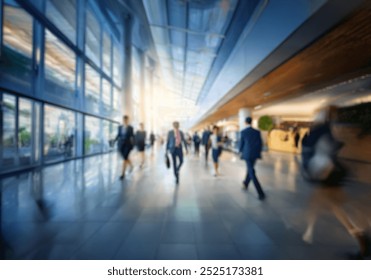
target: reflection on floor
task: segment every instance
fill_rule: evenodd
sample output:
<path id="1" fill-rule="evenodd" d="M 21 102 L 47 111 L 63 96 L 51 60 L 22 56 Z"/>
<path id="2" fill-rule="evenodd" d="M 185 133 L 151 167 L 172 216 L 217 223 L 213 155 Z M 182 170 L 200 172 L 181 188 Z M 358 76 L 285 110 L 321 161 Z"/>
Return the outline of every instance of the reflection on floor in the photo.
<path id="1" fill-rule="evenodd" d="M 172 172 L 167 170 L 163 162 L 163 152 L 159 149 L 154 157 L 149 154 L 146 166 L 142 169 L 136 167 L 123 183 L 118 178 L 121 161 L 115 153 L 59 164 L 44 168 L 41 172 L 25 173 L 20 176 L 1 179 L 2 201 L 2 230 L 4 238 L 11 248 L 6 254 L 7 259 L 342 259 L 347 257 L 345 253 L 357 250 L 357 244 L 332 214 L 322 215 L 316 224 L 312 244 L 303 243 L 302 236 L 306 226 L 306 214 L 308 201 L 313 190 L 300 176 L 293 155 L 269 153 L 257 164 L 257 172 L 268 198 L 263 202 L 259 201 L 253 186 L 246 193 L 240 188 L 244 174 L 244 164 L 234 156 L 225 152 L 222 157 L 221 168 L 222 177 L 214 178 L 211 174 L 211 163 L 207 168 L 203 160 L 191 155 L 186 158 L 181 172 L 180 185 L 176 188 Z M 365 217 L 371 217 L 369 203 L 371 195 L 370 182 L 357 183 L 351 180 L 343 189 L 350 196 L 346 207 L 359 206 Z M 370 167 L 363 165 L 364 170 Z"/>

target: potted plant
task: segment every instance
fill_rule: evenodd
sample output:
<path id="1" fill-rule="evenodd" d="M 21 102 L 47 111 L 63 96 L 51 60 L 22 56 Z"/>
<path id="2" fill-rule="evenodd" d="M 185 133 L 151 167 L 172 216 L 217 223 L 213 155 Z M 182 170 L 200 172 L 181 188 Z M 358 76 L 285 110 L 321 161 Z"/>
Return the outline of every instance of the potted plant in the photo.
<path id="1" fill-rule="evenodd" d="M 261 135 L 262 135 L 263 145 L 264 149 L 267 149 L 267 141 L 269 136 L 269 132 L 274 128 L 274 123 L 273 118 L 267 115 L 263 115 L 265 116 L 261 116 L 258 121 L 258 127 L 261 131 L 262 132 Z"/>

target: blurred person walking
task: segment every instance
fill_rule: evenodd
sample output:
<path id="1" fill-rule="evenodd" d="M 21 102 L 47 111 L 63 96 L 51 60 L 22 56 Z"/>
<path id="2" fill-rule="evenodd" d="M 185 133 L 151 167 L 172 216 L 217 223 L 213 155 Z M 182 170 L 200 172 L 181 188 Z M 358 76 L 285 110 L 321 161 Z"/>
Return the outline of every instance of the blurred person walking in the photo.
<path id="1" fill-rule="evenodd" d="M 222 147 L 223 145 L 222 138 L 219 133 L 219 127 L 217 126 L 213 126 L 213 131 L 211 136 L 210 137 L 211 146 L 212 150 L 212 157 L 214 165 L 214 176 L 216 177 L 220 175 L 219 170 L 219 158 L 222 152 Z"/>
<path id="2" fill-rule="evenodd" d="M 195 149 L 195 153 L 198 157 L 199 156 L 200 148 L 201 139 L 200 138 L 197 132 L 198 131 L 196 131 L 193 136 L 193 141 Z"/>
<path id="3" fill-rule="evenodd" d="M 156 139 L 155 135 L 152 131 L 150 134 L 150 141 L 151 151 L 152 155 L 154 151 L 154 146 Z"/>
<path id="4" fill-rule="evenodd" d="M 314 188 L 310 201 L 310 206 L 308 212 L 308 222 L 307 227 L 303 235 L 303 240 L 308 243 L 312 243 L 314 227 L 319 215 L 327 211 L 332 212 L 337 219 L 346 229 L 351 236 L 357 241 L 359 248 L 358 254 L 350 254 L 349 257 L 353 259 L 360 259 L 370 256 L 371 252 L 370 244 L 370 240 L 362 226 L 356 225 L 345 210 L 343 205 L 347 202 L 347 198 L 343 190 L 342 185 L 346 175 L 346 170 L 341 164 L 338 159 L 338 153 L 344 144 L 336 140 L 333 135 L 331 129 L 331 123 L 336 113 L 336 108 L 330 107 L 319 111 L 315 119 L 314 124 L 309 133 L 303 138 L 302 145 L 302 162 L 301 169 L 303 177 L 310 182 Z M 359 221 L 361 219 L 354 219 Z"/>
<path id="5" fill-rule="evenodd" d="M 185 139 L 184 134 L 179 128 L 179 122 L 175 121 L 174 123 L 173 121 L 173 129 L 168 132 L 166 147 L 166 151 L 170 153 L 172 157 L 173 167 L 175 177 L 176 181 L 176 184 L 179 184 L 179 175 L 180 169 L 183 163 L 183 144 L 187 154 L 188 152 L 187 144 Z M 179 163 L 177 163 L 177 158 L 179 161 Z"/>
<path id="6" fill-rule="evenodd" d="M 133 127 L 129 124 L 129 118 L 126 114 L 123 117 L 123 124 L 118 127 L 118 133 L 114 141 L 118 141 L 118 148 L 120 152 L 123 159 L 122 173 L 119 180 L 123 180 L 125 177 L 127 167 L 130 166 L 130 173 L 133 169 L 133 165 L 129 157 L 130 153 L 134 146 L 134 131 Z"/>
<path id="7" fill-rule="evenodd" d="M 259 131 L 251 127 L 252 121 L 252 117 L 247 117 L 245 121 L 247 127 L 241 131 L 239 153 L 241 154 L 241 158 L 246 161 L 247 170 L 247 174 L 245 180 L 243 181 L 244 189 L 247 190 L 250 182 L 252 180 L 254 184 L 259 196 L 259 200 L 264 200 L 266 196 L 262 189 L 262 188 L 256 176 L 255 170 L 255 166 L 256 160 L 261 158 L 262 145 L 262 141 L 260 131 Z"/>
<path id="8" fill-rule="evenodd" d="M 140 168 L 143 168 L 145 161 L 145 148 L 146 134 L 146 130 L 145 132 L 143 123 L 140 123 L 139 128 L 136 133 L 135 136 L 135 144 L 139 153 L 140 157 Z"/>
<path id="9" fill-rule="evenodd" d="M 207 126 L 203 132 L 201 141 L 201 145 L 204 146 L 205 154 L 205 163 L 207 166 L 208 162 L 208 156 L 210 148 L 210 138 L 211 132 Z"/>

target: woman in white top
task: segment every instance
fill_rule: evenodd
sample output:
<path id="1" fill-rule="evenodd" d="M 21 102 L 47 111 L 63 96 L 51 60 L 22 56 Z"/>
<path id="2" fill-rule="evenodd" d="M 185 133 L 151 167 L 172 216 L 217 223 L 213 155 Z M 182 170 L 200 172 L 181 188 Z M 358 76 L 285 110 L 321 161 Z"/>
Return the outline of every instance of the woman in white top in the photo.
<path id="1" fill-rule="evenodd" d="M 219 169 L 219 158 L 221 154 L 222 150 L 222 146 L 223 144 L 221 136 L 219 134 L 219 127 L 217 126 L 213 126 L 213 132 L 211 136 L 210 137 L 211 146 L 212 150 L 212 155 L 214 166 L 214 176 L 216 176 L 220 175 L 219 172 L 218 167 Z"/>

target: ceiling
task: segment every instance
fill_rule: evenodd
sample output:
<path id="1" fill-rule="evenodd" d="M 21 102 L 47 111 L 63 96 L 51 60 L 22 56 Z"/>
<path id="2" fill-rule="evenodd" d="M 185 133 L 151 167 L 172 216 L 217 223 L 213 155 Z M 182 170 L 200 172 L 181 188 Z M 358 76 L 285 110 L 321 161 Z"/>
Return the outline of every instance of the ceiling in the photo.
<path id="1" fill-rule="evenodd" d="M 287 119 L 299 119 L 312 120 L 316 111 L 321 108 L 329 105 L 342 106 L 349 106 L 357 104 L 371 102 L 371 73 L 357 78 L 352 79 L 333 85 L 324 88 L 307 94 L 301 95 L 297 97 L 284 99 L 277 102 L 269 103 L 265 105 L 256 107 L 254 110 L 254 116 L 257 117 L 264 115 L 271 115 L 281 117 Z"/>
<path id="2" fill-rule="evenodd" d="M 201 127 L 207 124 L 216 122 L 222 119 L 236 115 L 239 109 L 243 107 L 253 108 L 262 105 L 280 101 L 307 93 L 315 92 L 319 89 L 351 79 L 371 72 L 371 9 L 368 5 L 358 10 L 330 32 L 269 73 L 247 88 L 242 91 L 235 97 L 218 108 L 198 123 L 195 127 Z"/>
<path id="3" fill-rule="evenodd" d="M 168 91 L 178 100 L 177 118 L 186 119 L 194 115 L 194 109 L 198 99 L 207 80 L 213 76 L 209 74 L 214 70 L 218 72 L 226 59 L 232 51 L 233 47 L 246 23 L 252 15 L 259 0 L 242 1 L 238 0 L 143 0 L 157 55 L 157 61 L 160 68 L 160 75 L 163 86 L 161 92 Z M 169 108 L 174 110 L 174 106 Z"/>
<path id="4" fill-rule="evenodd" d="M 137 16 L 134 20 L 133 43 L 155 61 L 154 94 L 155 106 L 162 122 L 169 122 L 175 119 L 179 120 L 189 127 L 201 126 L 234 116 L 242 106 L 252 108 L 258 106 L 272 104 L 305 94 L 315 92 L 319 89 L 369 73 L 371 57 L 370 52 L 371 19 L 369 6 L 348 16 L 363 2 L 368 4 L 368 0 L 298 0 L 294 2 L 265 0 L 107 0 L 106 4 L 110 6 L 110 11 L 118 11 L 125 7 L 128 12 Z"/>

